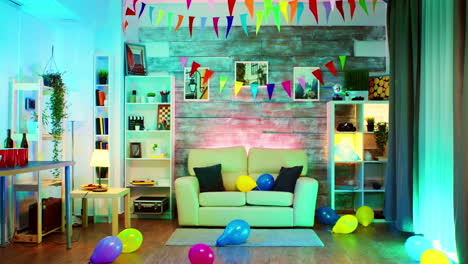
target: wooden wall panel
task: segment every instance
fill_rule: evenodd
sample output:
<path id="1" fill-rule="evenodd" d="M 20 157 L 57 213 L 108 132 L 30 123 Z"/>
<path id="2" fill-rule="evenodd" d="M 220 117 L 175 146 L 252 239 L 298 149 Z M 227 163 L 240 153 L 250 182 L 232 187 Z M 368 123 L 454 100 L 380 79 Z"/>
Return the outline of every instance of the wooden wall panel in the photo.
<path id="1" fill-rule="evenodd" d="M 220 27 L 220 39 L 209 26 L 201 36 L 195 28 L 193 38 L 189 37 L 188 28 L 182 28 L 177 32 L 168 33 L 165 27 L 144 27 L 139 29 L 140 42 L 144 44 L 155 44 L 166 41 L 169 51 L 168 57 L 150 57 L 147 59 L 149 72 L 167 72 L 176 78 L 176 89 L 173 94 L 176 101 L 176 130 L 175 173 L 176 177 L 188 175 L 187 167 L 187 157 L 190 149 L 235 146 L 241 145 L 249 149 L 253 147 L 288 148 L 302 148 L 308 153 L 309 175 L 319 180 L 319 195 L 317 207 L 329 204 L 328 191 L 327 168 L 328 151 L 326 103 L 325 98 L 332 96 L 333 92 L 330 88 L 336 83 L 343 83 L 343 75 L 338 56 L 347 55 L 346 69 L 368 69 L 375 72 L 385 72 L 386 62 L 385 53 L 380 57 L 354 57 L 354 41 L 386 41 L 385 27 L 359 26 L 283 26 L 279 34 L 275 26 L 262 26 L 260 33 L 256 37 L 254 27 L 249 27 L 249 36 L 245 35 L 241 27 L 234 26 L 227 40 L 225 37 L 225 27 Z M 259 89 L 255 102 L 249 88 L 243 88 L 237 97 L 233 95 L 234 77 L 234 61 L 247 61 L 260 60 L 269 61 L 269 83 L 276 83 L 273 100 L 269 100 L 266 88 Z M 321 68 L 325 84 L 320 91 L 322 102 L 295 102 L 285 93 L 281 83 L 286 80 L 293 80 L 293 67 L 313 66 Z M 183 92 L 184 82 L 180 60 L 181 56 L 188 56 L 187 68 L 193 60 L 216 72 L 210 83 L 210 102 L 185 102 Z M 324 64 L 332 59 L 339 74 L 336 78 L 327 69 Z M 228 77 L 229 81 L 223 91 L 219 92 L 219 79 L 221 75 Z"/>

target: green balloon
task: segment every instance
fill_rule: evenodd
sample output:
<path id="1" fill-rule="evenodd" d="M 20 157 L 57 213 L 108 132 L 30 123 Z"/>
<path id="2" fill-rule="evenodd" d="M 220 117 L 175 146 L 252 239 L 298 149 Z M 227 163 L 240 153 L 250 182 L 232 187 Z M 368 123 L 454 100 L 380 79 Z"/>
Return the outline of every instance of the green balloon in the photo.
<path id="1" fill-rule="evenodd" d="M 138 230 L 133 228 L 128 228 L 119 233 L 117 237 L 121 240 L 123 245 L 122 250 L 123 253 L 130 253 L 135 251 L 139 249 L 143 241 L 143 237 L 142 233 Z"/>

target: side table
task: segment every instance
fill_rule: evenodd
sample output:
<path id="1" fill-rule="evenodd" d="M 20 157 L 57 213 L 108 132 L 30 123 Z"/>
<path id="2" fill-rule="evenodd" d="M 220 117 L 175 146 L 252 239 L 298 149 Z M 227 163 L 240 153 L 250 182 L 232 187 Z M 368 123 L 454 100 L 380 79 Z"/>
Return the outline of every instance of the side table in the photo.
<path id="1" fill-rule="evenodd" d="M 82 206 L 83 228 L 88 226 L 87 198 L 102 199 L 108 198 L 112 200 L 112 236 L 117 236 L 119 227 L 118 222 L 118 199 L 124 196 L 124 222 L 125 228 L 131 228 L 130 209 L 130 188 L 108 188 L 107 192 L 94 192 L 86 190 L 73 190 L 70 194 L 71 198 L 75 198 L 82 199 Z"/>

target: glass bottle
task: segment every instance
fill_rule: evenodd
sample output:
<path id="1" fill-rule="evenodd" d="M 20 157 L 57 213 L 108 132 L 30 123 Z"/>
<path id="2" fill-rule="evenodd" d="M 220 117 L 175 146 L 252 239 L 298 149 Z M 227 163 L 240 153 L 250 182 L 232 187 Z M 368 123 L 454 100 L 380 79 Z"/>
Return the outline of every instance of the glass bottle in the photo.
<path id="1" fill-rule="evenodd" d="M 21 148 L 25 148 L 28 149 L 28 143 L 26 135 L 26 133 L 23 133 L 23 135 L 21 143 Z"/>
<path id="2" fill-rule="evenodd" d="M 11 129 L 7 129 L 7 138 L 5 139 L 4 146 L 6 148 L 12 148 L 14 147 L 14 143 L 12 138 L 11 137 Z"/>

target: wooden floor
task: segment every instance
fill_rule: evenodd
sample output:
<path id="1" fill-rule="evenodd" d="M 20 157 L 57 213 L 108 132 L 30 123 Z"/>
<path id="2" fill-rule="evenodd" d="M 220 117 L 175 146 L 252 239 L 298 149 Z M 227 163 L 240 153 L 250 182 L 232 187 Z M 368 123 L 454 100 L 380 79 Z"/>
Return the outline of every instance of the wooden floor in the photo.
<path id="1" fill-rule="evenodd" d="M 388 225 L 384 223 L 375 223 L 366 228 L 360 227 L 355 233 L 347 235 L 332 234 L 328 226 L 315 225 L 314 229 L 324 243 L 325 247 L 229 247 L 214 248 L 216 259 L 215 263 L 253 263 L 257 264 L 266 263 L 283 263 L 287 264 L 300 263 L 335 263 L 344 264 L 349 263 L 370 264 L 411 263 L 406 255 L 404 248 L 404 241 L 408 236 L 394 230 Z M 72 250 L 65 250 L 65 236 L 60 233 L 52 234 L 46 237 L 41 245 L 15 243 L 6 248 L 0 248 L 0 264 L 13 263 L 17 264 L 24 263 L 30 264 L 39 263 L 51 264 L 76 263 L 83 264 L 87 262 L 95 246 L 99 240 L 111 233 L 111 225 L 105 224 L 92 224 L 86 229 L 74 228 L 73 241 L 74 241 Z M 141 220 L 133 219 L 132 226 L 138 229 L 143 233 L 144 239 L 143 245 L 137 252 L 129 254 L 123 254 L 113 263 L 129 263 L 133 264 L 146 263 L 189 263 L 187 256 L 189 247 L 177 246 L 164 246 L 166 241 L 177 227 L 177 222 L 168 220 Z"/>

